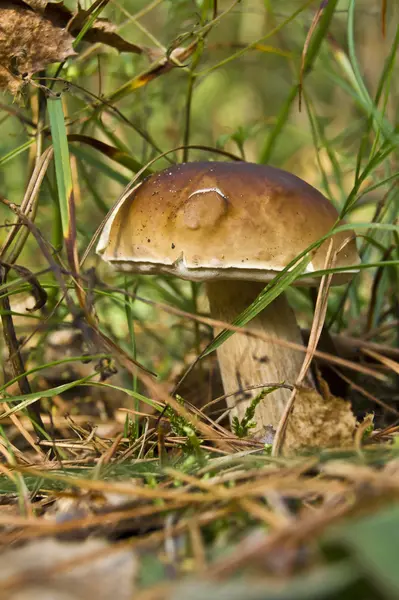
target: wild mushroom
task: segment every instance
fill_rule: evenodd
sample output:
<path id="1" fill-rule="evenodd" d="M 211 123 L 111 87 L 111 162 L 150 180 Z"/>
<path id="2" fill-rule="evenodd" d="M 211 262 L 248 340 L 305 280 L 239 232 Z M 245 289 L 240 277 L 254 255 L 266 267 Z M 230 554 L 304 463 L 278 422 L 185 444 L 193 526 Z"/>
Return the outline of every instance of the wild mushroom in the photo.
<path id="1" fill-rule="evenodd" d="M 252 302 L 270 280 L 309 245 L 328 233 L 338 218 L 338 213 L 330 202 L 317 190 L 292 174 L 273 167 L 247 163 L 209 162 L 192 162 L 171 167 L 148 178 L 111 211 L 96 249 L 103 259 L 124 271 L 153 274 L 166 273 L 193 281 L 205 281 L 212 317 L 229 323 Z M 281 382 L 294 383 L 303 361 L 303 355 L 280 345 L 236 334 L 218 348 L 218 359 L 226 394 L 258 384 Z M 254 330 L 280 339 L 302 344 L 301 333 L 285 295 L 281 295 L 247 325 Z M 289 397 L 289 389 L 278 389 L 264 399 L 257 408 L 255 434 L 262 435 L 271 427 L 276 427 Z M 333 236 L 334 249 L 338 250 L 349 236 L 349 241 L 338 254 L 338 266 L 347 267 L 358 263 L 354 232 L 341 232 Z M 311 273 L 323 268 L 328 245 L 325 241 L 306 268 L 308 276 L 299 283 L 316 286 L 318 281 Z M 233 396 L 227 402 L 233 407 L 231 414 L 242 418 L 256 391 L 245 395 L 244 401 L 237 403 Z M 334 276 L 333 283 L 342 283 L 352 277 L 353 270 L 349 269 Z"/>

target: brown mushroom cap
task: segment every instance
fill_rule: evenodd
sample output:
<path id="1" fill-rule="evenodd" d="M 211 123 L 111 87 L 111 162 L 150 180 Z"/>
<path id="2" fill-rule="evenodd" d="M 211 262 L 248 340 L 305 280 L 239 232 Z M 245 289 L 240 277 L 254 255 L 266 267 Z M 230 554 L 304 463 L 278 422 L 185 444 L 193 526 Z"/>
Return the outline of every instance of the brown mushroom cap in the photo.
<path id="1" fill-rule="evenodd" d="M 170 167 L 148 178 L 111 212 L 98 243 L 97 252 L 120 269 L 140 273 L 168 273 L 190 280 L 242 279 L 268 282 L 293 259 L 310 245 L 329 232 L 338 219 L 338 213 L 332 204 L 318 191 L 299 178 L 278 168 L 242 162 L 192 162 Z M 338 253 L 337 267 L 355 266 L 359 262 L 354 231 L 347 231 L 333 235 L 334 250 L 343 249 Z M 328 240 L 318 250 L 307 267 L 308 277 L 300 279 L 297 283 L 317 284 L 310 274 L 323 268 L 328 247 Z M 350 279 L 355 269 L 334 275 L 333 283 L 341 283 Z"/>

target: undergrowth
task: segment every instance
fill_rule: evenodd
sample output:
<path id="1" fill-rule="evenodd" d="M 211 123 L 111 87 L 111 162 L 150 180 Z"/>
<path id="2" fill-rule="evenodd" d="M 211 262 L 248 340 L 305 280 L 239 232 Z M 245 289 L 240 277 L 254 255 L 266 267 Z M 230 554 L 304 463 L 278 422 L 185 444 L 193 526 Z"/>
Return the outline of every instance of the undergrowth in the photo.
<path id="1" fill-rule="evenodd" d="M 395 598 L 399 593 L 399 582 L 395 563 L 399 484 L 397 454 L 399 350 L 398 99 L 398 5 L 382 1 L 338 0 L 274 3 L 268 0 L 137 0 L 84 2 L 81 8 L 72 0 L 62 5 L 33 2 L 19 3 L 21 29 L 55 11 L 69 29 L 62 46 L 25 48 L 8 48 L 0 36 L 0 84 L 4 91 L 0 105 L 0 218 L 0 303 L 3 367 L 0 425 L 0 504 L 8 509 L 0 515 L 3 546 L 50 536 L 99 536 L 136 550 L 141 562 L 137 598 L 224 597 L 237 598 Z M 322 191 L 347 221 L 336 230 L 355 229 L 362 263 L 350 284 L 329 290 L 324 334 L 312 361 L 334 392 L 350 402 L 358 424 L 352 448 L 316 449 L 293 457 L 271 455 L 271 444 L 251 438 L 256 407 L 276 389 L 270 381 L 260 388 L 242 419 L 230 420 L 214 350 L 231 335 L 242 335 L 227 327 L 214 339 L 202 285 L 163 276 L 126 275 L 110 270 L 94 252 L 100 225 L 126 187 L 171 164 L 197 160 L 241 160 L 276 165 L 298 175 Z M 317 297 L 295 285 L 319 240 L 288 266 L 232 324 L 237 328 L 245 325 L 283 292 L 287 294 L 306 338 L 312 327 Z M 0 10 L 3 25 L 16 3 Z M 73 500 L 66 512 L 61 502 L 66 496 Z M 334 267 L 318 274 L 338 272 Z"/>

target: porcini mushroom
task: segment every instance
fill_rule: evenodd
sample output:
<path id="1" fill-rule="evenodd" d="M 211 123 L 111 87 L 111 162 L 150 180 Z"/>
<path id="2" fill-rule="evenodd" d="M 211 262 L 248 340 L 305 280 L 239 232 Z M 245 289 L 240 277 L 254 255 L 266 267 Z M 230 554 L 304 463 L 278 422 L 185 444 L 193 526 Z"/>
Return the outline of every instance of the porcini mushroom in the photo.
<path id="1" fill-rule="evenodd" d="M 337 210 L 320 192 L 296 176 L 275 167 L 241 162 L 193 162 L 170 167 L 146 179 L 111 211 L 98 243 L 97 252 L 108 262 L 125 271 L 152 274 L 166 273 L 188 280 L 205 282 L 210 305 L 211 317 L 229 323 L 252 302 L 271 279 L 311 244 L 329 232 L 338 219 Z M 280 382 L 295 383 L 303 361 L 303 353 L 276 344 L 234 333 L 217 351 L 224 388 L 226 394 L 258 384 Z M 247 325 L 252 329 L 276 338 L 302 344 L 301 333 L 285 295 L 281 295 Z M 290 394 L 289 390 L 280 388 L 269 395 L 258 405 L 255 415 L 256 425 L 254 433 L 261 436 L 271 427 L 276 428 Z M 349 269 L 333 276 L 333 283 L 342 283 L 350 279 L 358 260 L 354 233 L 346 231 L 333 235 L 334 250 L 338 250 L 337 265 Z M 311 273 L 323 268 L 328 245 L 325 241 L 313 257 L 300 284 L 317 285 L 317 280 Z M 244 401 L 236 403 L 234 396 L 228 399 L 232 416 L 242 417 L 256 391 L 247 393 Z"/>

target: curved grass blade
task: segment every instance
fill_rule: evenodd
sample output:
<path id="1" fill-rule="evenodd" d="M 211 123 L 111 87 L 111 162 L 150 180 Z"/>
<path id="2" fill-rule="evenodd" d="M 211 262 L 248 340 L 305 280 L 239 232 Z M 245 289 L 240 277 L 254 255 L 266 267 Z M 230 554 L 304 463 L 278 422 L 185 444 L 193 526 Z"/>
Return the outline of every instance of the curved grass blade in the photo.
<path id="1" fill-rule="evenodd" d="M 130 169 L 135 173 L 139 171 L 143 168 L 142 164 L 127 153 L 115 147 L 87 135 L 75 134 L 69 134 L 67 137 L 70 142 L 80 142 L 94 148 L 108 158 Z M 144 177 L 153 173 L 152 169 L 148 168 L 143 173 Z"/>
<path id="2" fill-rule="evenodd" d="M 15 148 L 8 153 L 2 157 L 0 159 L 0 166 L 2 166 L 8 162 L 12 160 L 30 148 L 30 146 L 34 144 L 36 139 L 32 138 L 23 144 L 16 148 Z"/>
<path id="3" fill-rule="evenodd" d="M 91 152 L 88 149 L 78 146 L 71 145 L 70 152 L 75 156 L 81 161 L 90 165 L 91 165 L 100 172 L 106 177 L 117 182 L 122 185 L 125 186 L 130 182 L 130 178 L 125 175 L 104 162 Z M 106 207 L 106 211 L 107 213 L 110 207 Z"/>
<path id="4" fill-rule="evenodd" d="M 35 402 L 43 398 L 51 398 L 77 386 L 82 385 L 98 374 L 94 373 L 84 378 L 43 391 L 27 394 L 23 394 L 10 397 L 6 397 L 2 398 L 2 402 L 20 402 L 0 415 L 0 420 L 1 420 L 21 410 L 23 410 Z"/>
<path id="5" fill-rule="evenodd" d="M 284 291 L 304 270 L 311 259 L 310 255 L 306 254 L 298 263 L 291 271 L 288 267 L 273 279 L 258 296 L 253 303 L 234 320 L 232 324 L 238 327 L 246 325 L 251 320 L 255 317 Z M 230 337 L 235 332 L 226 329 L 221 331 L 200 355 L 201 358 L 206 356 L 215 350 Z"/>
<path id="6" fill-rule="evenodd" d="M 270 160 L 273 151 L 278 138 L 288 119 L 292 105 L 297 95 L 299 89 L 299 85 L 295 83 L 292 87 L 277 116 L 276 124 L 275 125 L 267 138 L 266 142 L 260 154 L 259 162 L 266 165 Z"/>
<path id="7" fill-rule="evenodd" d="M 19 403 L 4 412 L 0 415 L 0 420 L 10 416 L 17 412 L 26 408 L 35 402 L 36 402 L 42 398 L 51 398 L 69 390 L 79 385 L 82 385 L 88 381 L 98 373 L 93 373 L 93 374 L 71 382 L 63 384 L 51 389 L 38 392 L 32 392 L 32 394 L 21 394 L 18 396 L 13 396 L 2 398 L 2 402 L 17 402 Z"/>
<path id="8" fill-rule="evenodd" d="M 255 317 L 275 299 L 288 288 L 291 283 L 303 275 L 307 264 L 311 259 L 310 253 L 317 248 L 334 233 L 353 230 L 353 228 L 378 229 L 395 232 L 399 232 L 399 225 L 395 225 L 380 223 L 362 223 L 360 224 L 347 224 L 335 227 L 331 231 L 304 250 L 301 254 L 288 264 L 286 268 L 273 279 L 258 296 L 253 303 L 234 320 L 232 324 L 237 327 L 243 326 Z M 203 358 L 215 350 L 230 337 L 236 332 L 226 329 L 219 333 L 201 354 L 199 358 Z M 318 271 L 317 275 L 342 271 L 346 271 L 348 267 L 329 269 L 325 271 Z M 384 261 L 384 264 L 391 263 L 395 265 L 399 261 Z M 356 265 L 356 268 L 367 267 L 370 265 Z"/>

